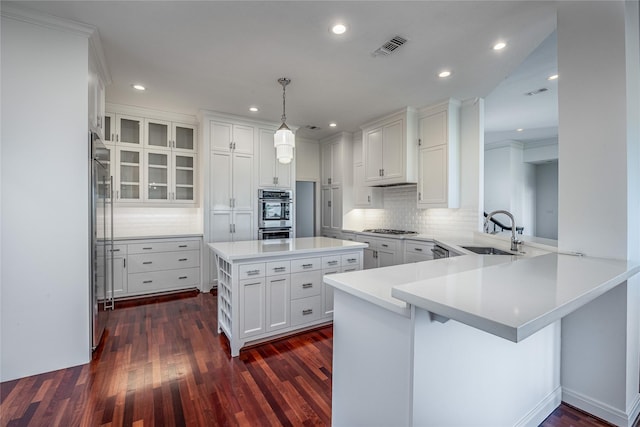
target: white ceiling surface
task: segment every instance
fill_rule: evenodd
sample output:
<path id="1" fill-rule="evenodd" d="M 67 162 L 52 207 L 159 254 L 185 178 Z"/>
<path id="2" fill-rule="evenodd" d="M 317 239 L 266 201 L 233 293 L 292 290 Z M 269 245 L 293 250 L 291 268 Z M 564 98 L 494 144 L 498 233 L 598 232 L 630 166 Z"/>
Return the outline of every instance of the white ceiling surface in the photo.
<path id="1" fill-rule="evenodd" d="M 282 1 L 200 1 L 128 1 L 24 2 L 24 6 L 97 27 L 113 82 L 107 89 L 107 102 L 194 114 L 203 109 L 279 122 L 282 111 L 282 89 L 276 80 L 285 75 L 293 80 L 287 88 L 287 123 L 292 126 L 316 125 L 320 130 L 299 129 L 298 135 L 316 139 L 341 131 L 358 131 L 361 124 L 406 106 L 422 107 L 449 97 L 464 99 L 488 96 L 555 28 L 556 2 L 524 1 L 477 1 Z M 487 132 L 518 128 L 547 127 L 547 118 L 532 113 L 518 114 L 520 108 L 492 109 L 510 97 L 507 87 L 500 96 L 496 94 L 487 100 Z M 409 40 L 389 57 L 373 57 L 371 53 L 396 34 Z M 328 27 L 337 21 L 346 23 L 349 31 L 341 37 L 331 34 Z M 445 67 L 454 71 L 452 77 L 443 81 L 435 75 Z M 142 83 L 149 89 L 139 94 L 131 89 L 132 83 Z M 502 52 L 490 48 L 501 39 L 509 44 Z M 248 113 L 248 106 L 260 107 L 259 113 Z M 333 120 L 339 125 L 335 129 L 327 126 Z"/>

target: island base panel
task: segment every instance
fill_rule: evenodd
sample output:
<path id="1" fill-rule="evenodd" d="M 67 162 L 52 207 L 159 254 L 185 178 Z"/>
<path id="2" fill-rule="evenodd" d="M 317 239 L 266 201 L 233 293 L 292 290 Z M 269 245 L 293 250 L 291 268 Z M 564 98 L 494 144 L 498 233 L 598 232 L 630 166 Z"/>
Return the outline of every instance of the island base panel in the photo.
<path id="1" fill-rule="evenodd" d="M 413 425 L 454 426 L 458 425 L 517 426 L 538 426 L 561 402 L 560 373 L 560 321 L 555 322 L 519 343 L 512 342 L 452 320 L 442 323 L 433 321 L 427 311 L 415 308 L 415 318 L 413 390 Z"/>
<path id="2" fill-rule="evenodd" d="M 409 426 L 411 398 L 412 320 L 334 288 L 334 308 L 332 422 L 333 426 Z"/>

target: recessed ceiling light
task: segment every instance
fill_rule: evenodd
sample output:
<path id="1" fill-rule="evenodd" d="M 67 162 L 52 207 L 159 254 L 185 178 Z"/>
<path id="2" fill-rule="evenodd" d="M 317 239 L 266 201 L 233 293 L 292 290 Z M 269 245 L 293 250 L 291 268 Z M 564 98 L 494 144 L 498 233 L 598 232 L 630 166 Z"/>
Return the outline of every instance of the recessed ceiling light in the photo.
<path id="1" fill-rule="evenodd" d="M 549 80 L 549 81 L 558 79 L 559 76 L 557 75 L 559 74 L 555 74 L 550 76 L 546 79 L 548 80 Z"/>
<path id="2" fill-rule="evenodd" d="M 497 42 L 493 47 L 494 50 L 501 50 L 505 48 L 506 47 L 506 43 L 504 42 Z"/>
<path id="3" fill-rule="evenodd" d="M 259 111 L 258 107 L 253 106 L 249 108 L 249 111 L 252 112 L 257 112 Z"/>
<path id="4" fill-rule="evenodd" d="M 140 91 L 145 91 L 146 89 L 146 87 L 140 84 L 133 84 L 132 87 L 137 90 Z"/>
<path id="5" fill-rule="evenodd" d="M 523 128 L 519 128 L 515 130 L 518 132 L 522 132 L 525 130 Z"/>
<path id="6" fill-rule="evenodd" d="M 347 29 L 346 25 L 339 23 L 337 24 L 336 24 L 331 27 L 331 31 L 333 34 L 340 35 L 344 34 L 347 30 Z"/>
<path id="7" fill-rule="evenodd" d="M 336 127 L 337 125 L 337 124 L 332 122 L 332 123 L 329 124 L 330 127 Z"/>
<path id="8" fill-rule="evenodd" d="M 437 75 L 441 78 L 445 78 L 451 76 L 452 72 L 448 70 L 443 70 Z"/>

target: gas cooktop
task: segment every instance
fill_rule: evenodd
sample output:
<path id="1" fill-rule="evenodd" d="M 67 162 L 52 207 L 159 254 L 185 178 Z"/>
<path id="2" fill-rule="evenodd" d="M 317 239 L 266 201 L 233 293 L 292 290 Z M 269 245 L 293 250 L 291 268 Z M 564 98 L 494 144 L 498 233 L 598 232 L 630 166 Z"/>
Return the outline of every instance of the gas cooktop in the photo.
<path id="1" fill-rule="evenodd" d="M 412 231 L 400 230 L 390 229 L 366 229 L 362 231 L 365 232 L 380 234 L 402 235 L 414 235 L 419 233 Z"/>

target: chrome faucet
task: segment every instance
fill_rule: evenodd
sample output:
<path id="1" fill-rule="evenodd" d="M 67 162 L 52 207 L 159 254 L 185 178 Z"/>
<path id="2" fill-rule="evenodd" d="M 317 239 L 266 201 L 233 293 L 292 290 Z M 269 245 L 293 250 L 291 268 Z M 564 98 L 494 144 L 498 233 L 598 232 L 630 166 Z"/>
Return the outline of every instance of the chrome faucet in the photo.
<path id="1" fill-rule="evenodd" d="M 524 243 L 516 238 L 516 225 L 514 217 L 511 213 L 505 210 L 496 210 L 489 213 L 486 218 L 484 224 L 484 232 L 489 233 L 489 222 L 492 217 L 496 214 L 505 214 L 510 218 L 511 222 L 511 230 L 512 234 L 511 239 L 511 251 L 519 251 L 518 245 Z"/>

